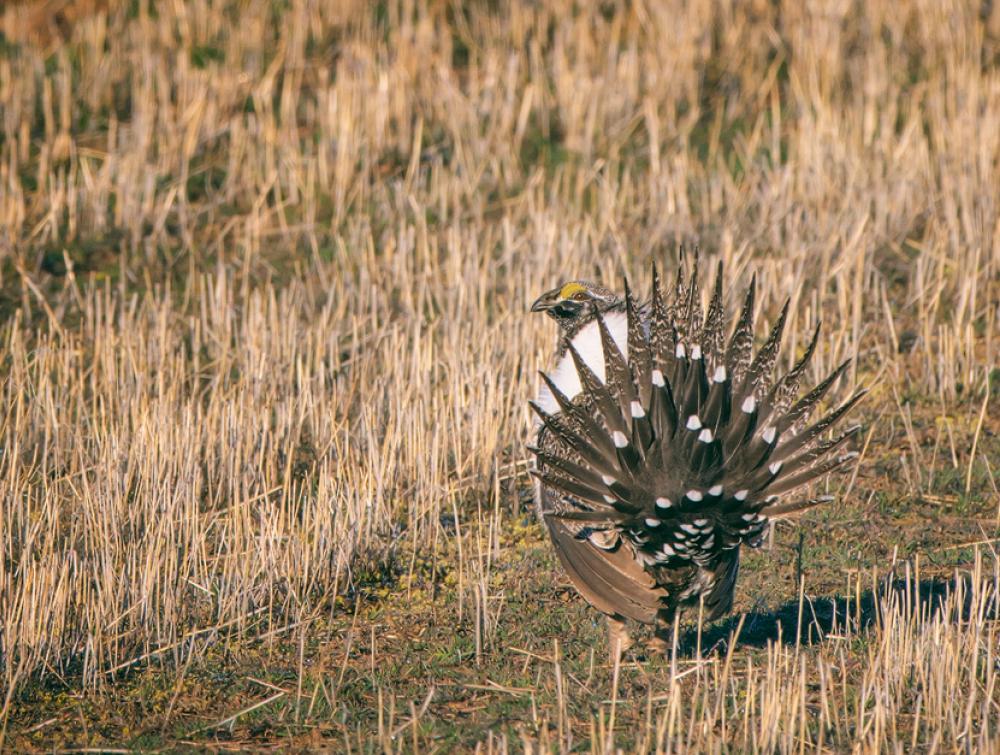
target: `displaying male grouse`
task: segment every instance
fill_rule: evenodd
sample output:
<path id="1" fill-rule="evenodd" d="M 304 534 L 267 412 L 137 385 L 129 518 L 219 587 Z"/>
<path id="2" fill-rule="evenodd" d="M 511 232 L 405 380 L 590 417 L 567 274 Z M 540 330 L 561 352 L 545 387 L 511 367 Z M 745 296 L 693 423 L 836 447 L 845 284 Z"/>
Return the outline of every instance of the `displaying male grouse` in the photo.
<path id="1" fill-rule="evenodd" d="M 828 440 L 828 430 L 863 397 L 863 390 L 810 426 L 808 416 L 847 367 L 847 361 L 800 399 L 799 386 L 817 344 L 819 326 L 795 367 L 776 380 L 773 376 L 788 308 L 787 302 L 763 346 L 753 355 L 755 281 L 751 281 L 736 326 L 727 342 L 721 264 L 707 312 L 703 310 L 696 262 L 687 286 L 680 270 L 670 298 L 663 295 L 654 266 L 652 301 L 638 307 L 626 284 L 624 296 L 584 281 L 573 281 L 542 295 L 531 308 L 551 315 L 562 328 L 556 364 L 532 406 L 541 420 L 535 446 L 538 507 L 563 565 L 580 594 L 609 618 L 613 656 L 629 644 L 624 619 L 657 625 L 657 642 L 662 648 L 677 609 L 704 601 L 705 618 L 716 619 L 731 609 L 741 545 L 759 546 L 770 518 L 796 513 L 831 497 L 782 502 L 780 498 L 852 459 L 855 453 L 836 453 L 858 428 Z"/>

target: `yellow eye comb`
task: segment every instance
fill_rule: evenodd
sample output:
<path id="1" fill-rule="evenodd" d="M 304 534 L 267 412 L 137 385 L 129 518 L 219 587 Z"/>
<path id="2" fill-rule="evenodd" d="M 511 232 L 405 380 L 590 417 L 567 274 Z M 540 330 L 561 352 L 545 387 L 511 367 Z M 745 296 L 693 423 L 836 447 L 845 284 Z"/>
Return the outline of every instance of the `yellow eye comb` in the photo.
<path id="1" fill-rule="evenodd" d="M 570 299 L 574 294 L 587 290 L 580 283 L 574 282 L 570 282 L 565 284 L 560 291 L 559 296 L 562 299 Z"/>

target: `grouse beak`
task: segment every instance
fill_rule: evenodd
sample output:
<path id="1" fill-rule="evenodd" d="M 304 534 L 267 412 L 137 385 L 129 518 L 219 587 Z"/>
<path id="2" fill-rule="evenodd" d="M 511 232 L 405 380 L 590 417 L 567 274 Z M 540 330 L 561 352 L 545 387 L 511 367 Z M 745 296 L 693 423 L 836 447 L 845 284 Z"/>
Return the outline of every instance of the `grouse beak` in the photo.
<path id="1" fill-rule="evenodd" d="M 560 296 L 561 288 L 556 288 L 542 294 L 532 305 L 530 309 L 531 313 L 544 312 L 550 310 L 560 302 Z"/>

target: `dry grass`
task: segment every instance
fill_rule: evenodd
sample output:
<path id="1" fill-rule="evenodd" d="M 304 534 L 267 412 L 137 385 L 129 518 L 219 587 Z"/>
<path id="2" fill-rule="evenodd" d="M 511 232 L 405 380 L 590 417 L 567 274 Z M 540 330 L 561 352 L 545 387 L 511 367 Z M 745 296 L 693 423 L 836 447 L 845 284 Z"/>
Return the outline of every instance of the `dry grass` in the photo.
<path id="1" fill-rule="evenodd" d="M 981 565 L 966 544 L 996 537 L 1000 316 L 1000 7 L 972 2 L 686 2 L 606 4 L 595 14 L 569 3 L 490 3 L 208 1 L 148 3 L 73 4 L 61 41 L 8 34 L 0 48 L 0 516 L 0 651 L 4 729 L 22 747 L 122 743 L 160 747 L 228 731 L 245 742 L 317 747 L 330 740 L 356 748 L 506 747 L 782 750 L 943 748 L 998 745 L 996 559 Z M 872 624 L 826 626 L 823 642 L 728 647 L 720 656 L 607 670 L 586 660 L 605 652 L 587 609 L 550 600 L 560 577 L 525 512 L 526 402 L 552 347 L 552 329 L 524 313 L 533 296 L 567 276 L 646 281 L 648 263 L 693 240 L 738 283 L 757 271 L 765 320 L 791 295 L 789 360 L 819 317 L 825 325 L 815 371 L 856 356 L 850 382 L 872 385 L 860 462 L 847 479 L 829 481 L 844 502 L 811 518 L 816 562 L 792 566 L 787 531 L 744 575 L 745 610 L 798 602 L 799 574 L 807 594 L 835 598 L 859 565 L 886 574 L 893 541 L 906 557 L 930 552 L 935 576 L 965 567 L 964 592 L 929 614 L 882 591 Z M 223 683 L 190 690 L 197 674 L 242 667 L 229 653 L 254 657 L 261 646 L 293 670 L 238 705 Z M 459 717 L 441 699 L 439 677 L 458 674 L 472 691 L 503 673 L 523 706 L 471 708 Z M 389 620 L 439 639 L 419 649 L 387 639 L 394 679 L 376 674 L 377 630 Z M 371 685 L 345 702 L 342 687 L 371 659 Z M 413 708 L 389 713 L 387 690 L 412 691 Z M 107 715 L 133 693 L 142 701 L 132 714 Z M 551 646 L 555 638 L 577 653 L 565 668 Z M 368 654 L 351 644 L 371 634 Z M 68 694 L 79 712 L 63 718 Z"/>
<path id="2" fill-rule="evenodd" d="M 17 43 L 29 43 L 44 47 L 66 42 L 72 35 L 74 26 L 82 20 L 86 20 L 93 15 L 108 8 L 108 0 L 4 0 L 0 5 L 0 30 L 6 38 Z"/>

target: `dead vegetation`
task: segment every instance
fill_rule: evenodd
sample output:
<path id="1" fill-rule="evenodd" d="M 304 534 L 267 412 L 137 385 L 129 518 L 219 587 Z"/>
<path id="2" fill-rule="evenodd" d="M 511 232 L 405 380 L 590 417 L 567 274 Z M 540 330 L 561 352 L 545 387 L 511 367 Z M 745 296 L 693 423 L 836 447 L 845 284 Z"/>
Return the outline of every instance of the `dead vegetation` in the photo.
<path id="1" fill-rule="evenodd" d="M 971 2 L 690 2 L 603 4 L 597 13 L 569 2 L 486 4 L 202 0 L 154 4 L 143 1 L 77 10 L 53 38 L 5 33 L 0 49 L 0 646 L 4 734 L 18 749 L 92 745 L 179 746 L 182 742 L 417 750 L 481 744 L 484 749 L 838 750 L 987 749 L 998 742 L 996 557 L 989 554 L 1000 524 L 997 484 L 1000 305 L 1000 9 Z M 625 273 L 645 287 L 651 258 L 669 267 L 677 243 L 696 243 L 738 283 L 757 271 L 764 320 L 792 296 L 789 360 L 819 318 L 825 323 L 815 373 L 850 355 L 857 360 L 846 386 L 870 385 L 859 465 L 829 485 L 842 502 L 809 518 L 807 556 L 794 530 L 780 530 L 773 551 L 750 558 L 740 587 L 749 624 L 784 605 L 805 613 L 821 602 L 871 589 L 871 622 L 845 617 L 756 644 L 734 640 L 712 653 L 679 639 L 679 656 L 607 669 L 593 615 L 566 591 L 526 508 L 526 405 L 555 334 L 524 311 L 539 291 L 573 275 L 614 282 Z M 965 569 L 963 585 L 925 610 L 877 588 L 879 578 L 921 553 L 930 578 Z M 4 8 L 5 22 L 32 7 Z"/>

